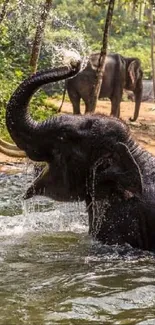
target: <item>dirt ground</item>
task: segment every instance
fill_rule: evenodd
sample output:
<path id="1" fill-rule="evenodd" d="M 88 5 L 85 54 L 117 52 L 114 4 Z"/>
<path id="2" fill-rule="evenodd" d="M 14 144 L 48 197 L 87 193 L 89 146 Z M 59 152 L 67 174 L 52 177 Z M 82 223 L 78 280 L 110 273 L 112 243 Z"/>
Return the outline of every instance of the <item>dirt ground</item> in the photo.
<path id="1" fill-rule="evenodd" d="M 121 118 L 126 121 L 127 124 L 129 124 L 132 133 L 135 139 L 144 147 L 149 151 L 154 154 L 155 154 L 155 103 L 144 103 L 146 102 L 141 103 L 141 105 L 139 117 L 137 121 L 135 122 L 130 122 L 128 118 L 133 117 L 134 111 L 134 102 L 122 102 L 121 105 Z M 110 113 L 110 108 L 111 106 L 110 101 L 98 101 L 97 107 L 95 112 L 98 113 L 103 113 L 109 115 Z M 72 107 L 70 103 L 66 101 L 63 105 L 62 113 L 72 113 Z M 84 105 L 81 105 L 81 112 L 84 113 Z M 60 101 L 59 105 L 62 102 Z"/>
<path id="2" fill-rule="evenodd" d="M 133 123 L 129 123 L 129 117 L 133 117 L 134 109 L 134 103 L 132 102 L 122 102 L 121 105 L 121 118 L 124 120 L 130 125 L 131 131 L 135 139 L 144 147 L 149 151 L 154 154 L 155 154 L 155 104 L 153 103 L 147 103 L 143 102 L 141 105 L 139 117 L 137 121 Z M 3 171 L 5 168 L 4 164 L 12 164 L 16 162 L 22 162 L 22 159 L 18 159 L 18 160 L 14 158 L 8 157 L 0 153 L 0 171 Z M 110 113 L 110 102 L 108 101 L 98 101 L 98 104 L 96 109 L 96 113 L 103 113 L 109 115 Z M 72 106 L 70 102 L 64 102 L 63 106 L 62 113 L 72 113 Z M 84 111 L 84 105 L 81 105 L 81 110 L 83 114 Z M 55 103 L 59 106 L 61 103 L 61 101 Z"/>

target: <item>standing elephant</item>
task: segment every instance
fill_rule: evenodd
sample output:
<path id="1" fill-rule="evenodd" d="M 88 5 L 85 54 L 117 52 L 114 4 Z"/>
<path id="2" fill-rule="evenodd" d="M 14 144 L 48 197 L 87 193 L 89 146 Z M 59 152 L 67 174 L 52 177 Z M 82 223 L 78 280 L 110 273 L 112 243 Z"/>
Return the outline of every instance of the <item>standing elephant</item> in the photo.
<path id="1" fill-rule="evenodd" d="M 29 101 L 38 88 L 45 84 L 68 78 L 76 74 L 80 68 L 78 64 L 39 72 L 25 80 L 17 89 L 11 98 L 7 106 L 6 117 L 7 128 L 13 140 L 20 149 L 24 151 L 29 158 L 36 161 L 46 162 L 46 166 L 25 193 L 24 198 L 28 199 L 36 195 L 44 195 L 58 201 L 85 201 L 89 219 L 89 234 L 107 244 L 122 244 L 126 242 L 135 247 L 150 250 L 155 250 L 155 157 L 140 147 L 132 138 L 128 127 L 123 121 L 113 117 L 98 115 L 63 115 L 55 116 L 42 122 L 36 122 L 30 116 L 28 110 Z"/>
<path id="2" fill-rule="evenodd" d="M 141 67 L 141 63 L 139 59 L 135 58 L 130 58 L 124 57 L 119 54 L 109 54 L 106 58 L 101 89 L 100 91 L 99 98 L 108 97 L 111 101 L 111 115 L 118 117 L 120 116 L 120 103 L 122 98 L 123 88 L 134 92 L 135 98 L 135 108 L 134 117 L 129 120 L 134 121 L 138 118 L 142 95 L 142 90 L 143 86 L 142 81 L 143 73 Z M 90 97 L 93 88 L 94 82 L 96 75 L 96 71 L 100 54 L 96 53 L 91 55 L 87 65 L 84 70 L 80 72 L 77 76 L 71 79 L 66 81 L 64 93 L 62 103 L 59 112 L 60 112 L 65 96 L 66 89 L 67 89 L 70 100 L 73 106 L 73 110 L 74 114 L 80 114 L 80 103 L 81 97 L 85 104 L 85 113 L 92 112 Z"/>

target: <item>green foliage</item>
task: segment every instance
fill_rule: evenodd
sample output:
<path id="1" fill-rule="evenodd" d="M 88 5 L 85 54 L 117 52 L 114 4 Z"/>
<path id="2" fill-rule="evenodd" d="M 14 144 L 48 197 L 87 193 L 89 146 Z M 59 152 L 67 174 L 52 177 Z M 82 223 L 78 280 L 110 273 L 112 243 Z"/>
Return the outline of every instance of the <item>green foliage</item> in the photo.
<path id="1" fill-rule="evenodd" d="M 51 102 L 47 101 L 47 95 L 43 92 L 45 91 L 40 90 L 32 99 L 30 103 L 30 113 L 32 117 L 33 118 L 37 121 L 42 121 L 49 118 L 53 115 L 57 113 L 58 107 L 54 104 Z M 6 105 L 9 99 L 12 93 L 12 88 L 10 92 L 9 84 L 7 84 L 5 88 L 6 92 L 6 99 L 1 102 L 0 103 L 0 137 L 1 137 L 8 141 L 12 141 L 6 129 L 5 122 Z M 9 92 L 10 94 L 10 96 L 9 97 Z"/>
<path id="2" fill-rule="evenodd" d="M 37 121 L 42 121 L 46 119 L 51 118 L 51 116 L 57 113 L 58 107 L 50 101 L 48 101 L 48 97 L 43 90 L 39 90 L 33 97 L 30 103 L 30 113 L 32 117 L 33 118 Z M 6 129 L 5 120 L 6 106 L 9 99 L 13 92 L 16 88 L 19 83 L 19 79 L 17 83 L 17 75 L 21 77 L 21 75 L 20 71 L 17 71 L 16 77 L 12 79 L 12 83 L 7 81 L 7 79 L 3 78 L 3 83 L 1 88 L 0 86 L 0 137 L 1 137 L 8 141 L 12 141 Z"/>
<path id="3" fill-rule="evenodd" d="M 22 73 L 21 70 L 15 70 L 14 73 L 9 68 L 9 60 L 7 61 L 6 59 L 5 64 L 5 71 L 0 71 L 0 136 L 4 136 L 6 140 L 10 139 L 8 134 L 6 130 L 5 121 L 5 112 L 7 103 L 11 95 L 16 88 L 18 84 L 22 77 Z"/>
<path id="4" fill-rule="evenodd" d="M 152 75 L 151 69 L 150 52 L 151 52 L 150 47 L 151 46 L 149 25 L 149 18 L 144 10 L 149 7 L 149 1 L 145 1 L 146 4 L 144 8 L 144 1 L 140 0 L 134 1 L 130 0 L 124 1 L 116 1 L 109 40 L 109 52 L 118 52 L 125 56 L 137 57 L 141 60 L 144 73 L 144 78 L 150 78 Z M 102 37 L 105 20 L 107 9 L 107 1 L 85 0 L 78 2 L 76 0 L 72 0 L 72 4 L 69 0 L 54 0 L 56 13 L 61 17 L 66 17 L 72 24 L 77 26 L 83 33 L 89 48 L 89 51 L 100 51 L 102 43 Z M 143 9 L 143 18 L 139 20 L 139 11 Z M 63 27 L 63 33 L 66 37 L 65 29 Z M 142 4 L 142 9 L 140 8 L 140 4 Z M 72 35 L 71 31 L 69 29 L 70 35 Z M 63 34 L 62 37 L 61 42 L 63 39 Z"/>
<path id="5" fill-rule="evenodd" d="M 43 92 L 45 91 L 40 90 L 32 99 L 31 103 L 30 104 L 30 111 L 33 118 L 37 121 L 42 121 L 46 119 L 51 118 L 51 116 L 57 113 L 58 107 L 54 104 L 47 101 L 47 95 Z"/>

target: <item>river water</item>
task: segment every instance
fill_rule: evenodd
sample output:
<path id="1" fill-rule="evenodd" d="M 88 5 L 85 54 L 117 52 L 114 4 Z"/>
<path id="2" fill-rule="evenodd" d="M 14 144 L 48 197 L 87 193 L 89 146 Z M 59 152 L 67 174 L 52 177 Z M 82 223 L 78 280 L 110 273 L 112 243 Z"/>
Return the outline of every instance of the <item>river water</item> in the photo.
<path id="1" fill-rule="evenodd" d="M 88 223 L 85 207 L 82 203 L 70 204 L 59 203 L 46 199 L 39 198 L 23 203 L 22 196 L 31 178 L 31 170 L 27 171 L 19 166 L 18 173 L 9 174 L 1 172 L 0 177 L 0 325 L 55 325 L 60 324 L 67 325 L 118 324 L 155 325 L 155 255 L 151 253 L 134 250 L 127 245 L 123 247 L 115 246 L 104 246 L 94 241 L 87 235 Z"/>

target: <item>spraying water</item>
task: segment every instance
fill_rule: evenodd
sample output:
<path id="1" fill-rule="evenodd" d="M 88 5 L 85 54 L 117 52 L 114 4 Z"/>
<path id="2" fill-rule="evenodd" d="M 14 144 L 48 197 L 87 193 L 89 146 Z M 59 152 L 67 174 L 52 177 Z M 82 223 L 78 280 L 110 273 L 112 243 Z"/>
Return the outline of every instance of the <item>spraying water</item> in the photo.
<path id="1" fill-rule="evenodd" d="M 85 212 L 85 205 L 81 203 L 71 203 L 73 204 L 59 203 L 55 202 L 50 199 L 41 197 L 36 197 L 35 199 L 31 199 L 27 201 L 23 201 L 22 196 L 24 191 L 30 184 L 33 178 L 33 167 L 30 163 L 20 166 L 20 171 L 14 171 L 14 174 L 6 175 L 5 173 L 1 175 L 0 187 L 2 190 L 0 196 L 0 236 L 20 235 L 21 236 L 29 232 L 60 232 L 65 231 L 86 232 L 88 223 L 87 216 Z"/>

